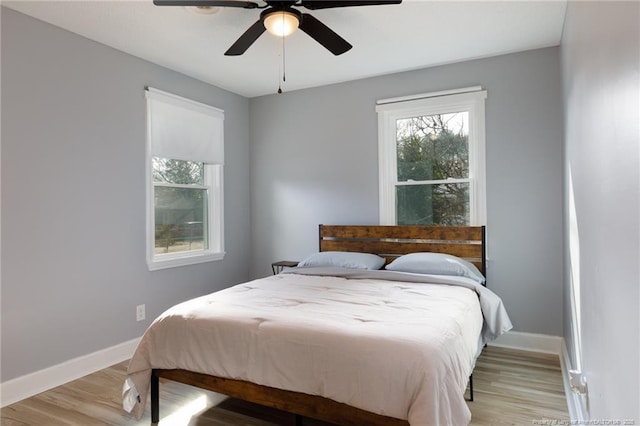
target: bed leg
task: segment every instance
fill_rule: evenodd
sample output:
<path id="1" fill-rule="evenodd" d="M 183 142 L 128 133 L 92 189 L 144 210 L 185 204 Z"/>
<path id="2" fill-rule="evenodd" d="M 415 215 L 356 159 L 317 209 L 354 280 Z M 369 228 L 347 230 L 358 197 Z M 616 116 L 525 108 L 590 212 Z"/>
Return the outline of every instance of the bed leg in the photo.
<path id="1" fill-rule="evenodd" d="M 151 386 L 151 420 L 152 424 L 157 424 L 159 421 L 159 378 L 154 370 L 152 370 L 150 386 Z"/>
<path id="2" fill-rule="evenodd" d="M 469 380 L 469 401 L 474 401 L 473 392 L 473 376 L 471 373 Z"/>
<path id="3" fill-rule="evenodd" d="M 303 426 L 303 416 L 296 414 L 295 417 L 295 425 L 298 426 Z"/>

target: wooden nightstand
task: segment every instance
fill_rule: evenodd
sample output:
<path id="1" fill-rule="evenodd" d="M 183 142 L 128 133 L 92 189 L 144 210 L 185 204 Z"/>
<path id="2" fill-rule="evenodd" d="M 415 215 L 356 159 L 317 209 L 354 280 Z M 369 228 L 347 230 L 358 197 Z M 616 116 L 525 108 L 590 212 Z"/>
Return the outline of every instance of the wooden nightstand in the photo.
<path id="1" fill-rule="evenodd" d="M 272 271 L 274 275 L 278 274 L 286 267 L 293 267 L 297 266 L 298 262 L 294 261 L 280 261 L 272 263 Z"/>

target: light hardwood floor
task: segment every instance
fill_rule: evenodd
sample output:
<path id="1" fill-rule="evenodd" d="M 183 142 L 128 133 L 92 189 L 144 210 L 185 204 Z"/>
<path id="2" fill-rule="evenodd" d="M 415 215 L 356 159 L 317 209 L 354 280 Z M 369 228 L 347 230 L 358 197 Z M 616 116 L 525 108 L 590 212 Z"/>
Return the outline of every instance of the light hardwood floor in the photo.
<path id="1" fill-rule="evenodd" d="M 531 425 L 542 419 L 569 420 L 559 364 L 558 356 L 491 347 L 486 347 L 478 360 L 474 373 L 474 401 L 468 403 L 472 413 L 472 425 Z M 68 425 L 81 426 L 104 425 L 147 425 L 151 423 L 148 406 L 145 416 L 138 422 L 121 409 L 121 389 L 126 373 L 126 363 L 121 363 L 1 409 L 1 426 L 27 425 L 31 426 Z M 250 426 L 293 426 L 295 421 L 292 415 L 242 402 L 173 382 L 161 382 L 160 426 L 178 425 L 201 426 L 243 425 Z M 327 426 L 322 422 L 305 419 L 304 426 Z"/>

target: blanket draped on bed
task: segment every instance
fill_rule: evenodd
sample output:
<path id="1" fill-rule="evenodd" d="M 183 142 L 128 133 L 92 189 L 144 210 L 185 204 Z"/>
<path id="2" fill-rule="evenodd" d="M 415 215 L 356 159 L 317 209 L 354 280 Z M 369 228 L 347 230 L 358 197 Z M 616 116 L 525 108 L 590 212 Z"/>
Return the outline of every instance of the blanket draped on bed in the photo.
<path id="1" fill-rule="evenodd" d="M 243 380 L 267 386 L 321 396 L 375 413 L 408 420 L 411 425 L 461 425 L 470 422 L 470 414 L 463 395 L 481 345 L 512 327 L 501 301 L 496 295 L 467 278 L 419 275 L 384 271 L 360 271 L 320 268 L 296 268 L 285 273 L 241 284 L 176 305 L 157 318 L 143 336 L 130 363 L 123 391 L 123 406 L 139 418 L 144 412 L 152 369 L 183 369 L 215 376 Z"/>

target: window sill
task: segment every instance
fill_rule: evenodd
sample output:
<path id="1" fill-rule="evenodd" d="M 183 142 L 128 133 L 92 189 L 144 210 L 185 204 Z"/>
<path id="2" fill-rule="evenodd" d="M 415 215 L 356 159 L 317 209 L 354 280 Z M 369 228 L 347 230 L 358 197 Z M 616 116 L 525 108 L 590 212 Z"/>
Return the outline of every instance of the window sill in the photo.
<path id="1" fill-rule="evenodd" d="M 190 265 L 214 261 L 221 260 L 224 258 L 225 252 L 198 252 L 200 253 L 159 255 L 150 260 L 147 261 L 149 271 L 159 270 L 168 268 L 185 266 Z"/>

